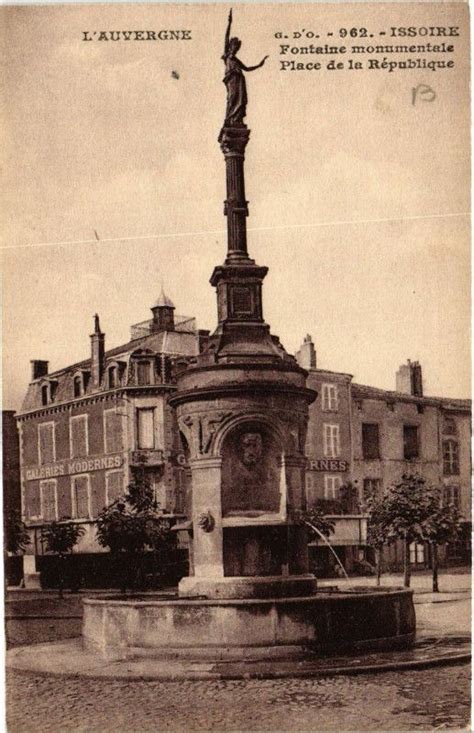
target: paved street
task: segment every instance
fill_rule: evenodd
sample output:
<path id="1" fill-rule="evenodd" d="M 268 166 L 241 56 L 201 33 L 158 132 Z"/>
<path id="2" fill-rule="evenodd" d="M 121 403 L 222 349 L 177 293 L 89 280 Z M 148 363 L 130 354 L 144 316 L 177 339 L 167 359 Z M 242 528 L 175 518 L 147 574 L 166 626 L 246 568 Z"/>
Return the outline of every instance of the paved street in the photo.
<path id="1" fill-rule="evenodd" d="M 389 731 L 469 730 L 470 705 L 470 666 L 464 665 L 349 677 L 306 679 L 215 681 L 178 681 L 174 682 L 74 679 L 10 672 L 7 681 L 8 728 L 10 733 L 30 733 L 34 730 L 55 733 L 71 731 L 89 733 L 139 733 L 146 731 Z M 436 596 L 427 592 L 426 581 L 415 578 L 417 615 L 420 634 L 467 634 L 470 627 L 469 580 L 467 576 L 443 576 L 440 587 L 447 591 Z M 77 635 L 79 619 L 29 619 L 8 621 L 10 645 Z M 34 602 L 8 603 L 7 613 L 33 613 Z M 58 602 L 43 597 L 38 604 L 43 613 L 58 615 Z M 59 608 L 63 615 L 74 615 L 79 607 L 78 601 L 68 597 Z"/>
<path id="2" fill-rule="evenodd" d="M 195 681 L 165 682 L 68 679 L 12 674 L 8 682 L 8 728 L 10 733 L 83 731 L 89 733 L 163 731 L 398 731 L 467 728 L 469 718 L 469 670 L 467 666 L 398 673 L 310 680 L 246 681 Z"/>

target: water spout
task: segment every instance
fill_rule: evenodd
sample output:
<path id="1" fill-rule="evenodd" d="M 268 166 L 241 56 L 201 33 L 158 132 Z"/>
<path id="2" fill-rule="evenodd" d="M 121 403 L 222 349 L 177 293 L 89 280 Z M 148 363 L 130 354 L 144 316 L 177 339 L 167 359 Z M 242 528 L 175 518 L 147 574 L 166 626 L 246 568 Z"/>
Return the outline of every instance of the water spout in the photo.
<path id="1" fill-rule="evenodd" d="M 305 519 L 305 524 L 306 524 L 321 537 L 326 544 L 329 548 L 343 572 L 346 579 L 350 579 L 346 572 L 344 567 L 329 541 L 321 531 L 311 523 Z"/>

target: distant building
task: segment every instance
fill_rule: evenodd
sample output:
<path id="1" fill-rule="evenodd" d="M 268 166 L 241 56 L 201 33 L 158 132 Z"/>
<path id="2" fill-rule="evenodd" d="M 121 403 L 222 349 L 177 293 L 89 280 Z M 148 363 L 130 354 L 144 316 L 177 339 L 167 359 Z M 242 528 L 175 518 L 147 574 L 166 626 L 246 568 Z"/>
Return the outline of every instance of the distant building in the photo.
<path id="1" fill-rule="evenodd" d="M 2 410 L 2 469 L 3 491 L 3 508 L 4 528 L 11 512 L 17 512 L 19 516 L 21 512 L 20 454 L 19 449 L 19 439 L 14 410 Z M 5 570 L 9 584 L 18 584 L 22 576 L 22 562 L 21 557 L 9 557 Z"/>
<path id="2" fill-rule="evenodd" d="M 94 321 L 90 358 L 52 373 L 48 372 L 48 361 L 32 361 L 32 379 L 20 412 L 17 417 L 20 435 L 22 474 L 22 503 L 24 520 L 31 530 L 32 540 L 31 553 L 25 556 L 25 580 L 28 586 L 39 582 L 38 571 L 47 579 L 49 557 L 45 557 L 41 541 L 41 527 L 52 521 L 67 517 L 79 522 L 87 529 L 74 551 L 81 556 L 80 572 L 86 575 L 88 584 L 106 584 L 109 559 L 96 542 L 94 520 L 103 508 L 122 494 L 138 466 L 144 466 L 161 508 L 172 515 L 181 516 L 185 509 L 187 471 L 173 412 L 167 405 L 167 396 L 175 389 L 173 372 L 175 360 L 196 355 L 209 333 L 196 330 L 194 319 L 174 316 L 174 304 L 162 292 L 152 309 L 152 319 L 132 326 L 131 339 L 125 344 L 107 351 L 97 315 Z"/>
<path id="3" fill-rule="evenodd" d="M 316 365 L 316 354 L 311 338 L 307 336 L 297 355 L 299 364 L 309 370 L 308 386 L 318 391 L 318 399 L 311 405 L 306 447 L 308 459 L 307 484 L 307 498 L 309 506 L 317 500 L 328 503 L 328 514 L 334 514 L 336 522 L 335 532 L 330 539 L 346 568 L 351 570 L 358 560 L 373 559 L 371 550 L 365 544 L 365 521 L 357 506 L 370 491 L 378 493 L 405 474 L 414 473 L 422 476 L 431 484 L 444 487 L 445 499 L 457 505 L 467 525 L 471 515 L 470 444 L 471 400 L 425 397 L 423 393 L 421 365 L 416 361 L 401 366 L 396 375 L 397 391 L 389 391 L 352 383 L 352 375 L 318 369 Z M 469 562 L 469 533 L 464 541 L 448 546 L 446 556 L 441 555 L 444 562 Z M 332 564 L 331 552 L 320 541 L 311 549 L 317 566 Z M 413 565 L 430 566 L 429 547 L 412 546 Z M 385 561 L 394 567 L 399 567 L 403 561 L 400 545 L 395 544 L 385 551 Z M 350 481 L 356 489 L 356 497 L 341 510 L 340 489 Z M 339 510 L 339 515 L 331 510 L 331 500 Z"/>

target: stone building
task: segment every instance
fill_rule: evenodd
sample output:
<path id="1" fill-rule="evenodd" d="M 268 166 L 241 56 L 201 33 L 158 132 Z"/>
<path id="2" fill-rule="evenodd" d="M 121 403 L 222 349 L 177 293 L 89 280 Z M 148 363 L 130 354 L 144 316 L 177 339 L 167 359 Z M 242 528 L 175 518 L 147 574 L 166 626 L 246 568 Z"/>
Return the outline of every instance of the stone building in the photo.
<path id="1" fill-rule="evenodd" d="M 400 367 L 396 375 L 396 391 L 389 391 L 353 383 L 351 375 L 317 368 L 315 347 L 308 335 L 297 354 L 299 364 L 309 371 L 307 385 L 319 392 L 318 400 L 311 406 L 306 451 L 309 463 L 306 478 L 307 503 L 328 502 L 328 515 L 334 502 L 335 531 L 330 540 L 347 569 L 351 570 L 356 562 L 363 559 L 373 560 L 371 550 L 365 546 L 364 519 L 357 506 L 369 492 L 379 493 L 406 473 L 422 475 L 430 485 L 443 486 L 446 500 L 457 505 L 467 526 L 470 520 L 471 507 L 470 480 L 470 436 L 471 400 L 430 397 L 424 396 L 421 365 L 417 362 L 410 362 Z M 441 553 L 442 562 L 469 562 L 469 539 L 447 547 L 447 556 Z M 412 561 L 415 566 L 430 566 L 429 547 L 412 547 Z M 399 567 L 403 561 L 401 549 L 396 543 L 385 551 L 385 560 L 390 566 Z M 327 566 L 331 564 L 331 554 L 318 542 L 312 554 Z M 350 500 L 340 495 L 340 489 L 349 482 L 353 484 L 357 494 Z"/>
<path id="2" fill-rule="evenodd" d="M 174 388 L 173 362 L 178 358 L 196 356 L 209 333 L 196 330 L 194 319 L 174 316 L 174 305 L 162 292 L 152 309 L 152 319 L 132 326 L 130 342 L 107 351 L 97 315 L 94 320 L 90 358 L 51 373 L 46 361 L 32 360 L 32 379 L 17 419 L 20 438 L 22 477 L 22 504 L 24 520 L 31 531 L 31 548 L 24 558 L 25 582 L 31 586 L 38 582 L 40 569 L 46 582 L 51 558 L 44 556 L 41 540 L 41 527 L 52 521 L 67 517 L 80 522 L 86 530 L 75 550 L 81 561 L 79 571 L 90 584 L 107 582 L 107 559 L 95 539 L 94 520 L 102 509 L 123 493 L 136 468 L 144 466 L 161 508 L 172 515 L 181 516 L 186 498 L 186 473 L 174 414 L 167 403 L 167 397 Z"/>

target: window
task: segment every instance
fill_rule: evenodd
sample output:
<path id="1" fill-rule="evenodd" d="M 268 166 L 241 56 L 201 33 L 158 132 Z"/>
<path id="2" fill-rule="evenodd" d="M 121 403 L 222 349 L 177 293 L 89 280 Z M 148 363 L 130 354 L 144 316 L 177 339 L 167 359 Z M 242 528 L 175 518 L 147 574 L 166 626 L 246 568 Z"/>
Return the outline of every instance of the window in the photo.
<path id="1" fill-rule="evenodd" d="M 362 423 L 362 454 L 364 459 L 376 459 L 380 458 L 379 443 L 379 425 L 370 423 Z"/>
<path id="2" fill-rule="evenodd" d="M 456 422 L 454 418 L 446 417 L 444 419 L 443 429 L 443 433 L 447 435 L 456 435 L 457 431 Z"/>
<path id="3" fill-rule="evenodd" d="M 340 453 L 340 436 L 339 425 L 329 424 L 323 424 L 324 453 L 324 456 L 332 458 L 339 457 Z"/>
<path id="4" fill-rule="evenodd" d="M 73 458 L 82 457 L 88 455 L 89 451 L 88 446 L 88 415 L 79 415 L 70 418 L 70 457 Z"/>
<path id="5" fill-rule="evenodd" d="M 73 476 L 71 480 L 72 506 L 72 517 L 80 519 L 91 518 L 90 495 L 90 488 L 89 475 L 83 475 Z"/>
<path id="6" fill-rule="evenodd" d="M 337 386 L 333 384 L 322 384 L 322 411 L 338 411 L 338 395 Z"/>
<path id="7" fill-rule="evenodd" d="M 415 543 L 411 543 L 409 548 L 410 552 L 410 564 L 424 564 L 424 545 Z"/>
<path id="8" fill-rule="evenodd" d="M 104 448 L 106 453 L 119 452 L 123 450 L 122 417 L 122 415 L 114 409 L 104 410 Z"/>
<path id="9" fill-rule="evenodd" d="M 339 497 L 339 490 L 342 483 L 342 479 L 340 476 L 328 475 L 324 475 L 324 498 L 331 500 L 337 500 Z"/>
<path id="10" fill-rule="evenodd" d="M 26 517 L 31 520 L 39 519 L 41 516 L 41 506 L 40 491 L 37 483 L 25 482 L 25 509 Z"/>
<path id="11" fill-rule="evenodd" d="M 381 484 L 381 480 L 377 478 L 365 478 L 363 481 L 363 498 L 368 499 L 369 497 L 376 496 L 380 494 Z"/>
<path id="12" fill-rule="evenodd" d="M 55 427 L 54 422 L 50 422 L 46 423 L 38 424 L 38 437 L 39 459 L 39 465 L 55 462 Z"/>
<path id="13" fill-rule="evenodd" d="M 82 392 L 82 377 L 77 375 L 74 379 L 73 383 L 74 387 L 74 397 L 76 398 L 81 396 Z"/>
<path id="14" fill-rule="evenodd" d="M 443 443 L 443 471 L 444 475 L 459 475 L 459 444 L 454 440 L 445 440 Z"/>
<path id="15" fill-rule="evenodd" d="M 110 471 L 106 473 L 106 504 L 109 505 L 114 501 L 119 498 L 123 495 L 123 471 Z"/>
<path id="16" fill-rule="evenodd" d="M 155 444 L 154 439 L 154 408 L 137 409 L 137 449 L 154 449 Z"/>
<path id="17" fill-rule="evenodd" d="M 414 459 L 419 457 L 419 441 L 418 426 L 410 425 L 403 425 L 403 441 L 404 459 L 409 460 Z"/>
<path id="18" fill-rule="evenodd" d="M 443 499 L 446 504 L 452 504 L 459 509 L 460 507 L 460 493 L 459 486 L 453 485 L 455 486 L 445 486 L 443 494 L 444 494 Z"/>
<path id="19" fill-rule="evenodd" d="M 41 397 L 42 405 L 44 406 L 48 404 L 49 400 L 49 386 L 44 384 L 41 388 Z"/>
<path id="20" fill-rule="evenodd" d="M 41 517 L 46 521 L 57 521 L 57 497 L 56 486 L 57 484 L 56 479 L 51 479 L 40 481 L 40 491 L 41 513 Z"/>
<path id="21" fill-rule="evenodd" d="M 151 483 L 153 490 L 153 498 L 155 502 L 157 502 L 158 507 L 157 507 L 159 511 L 164 511 L 167 507 L 167 496 L 166 485 L 165 481 L 163 477 L 158 475 L 152 475 L 151 478 Z"/>
<path id="22" fill-rule="evenodd" d="M 151 365 L 149 361 L 140 361 L 136 363 L 137 385 L 149 385 L 151 382 Z"/>

